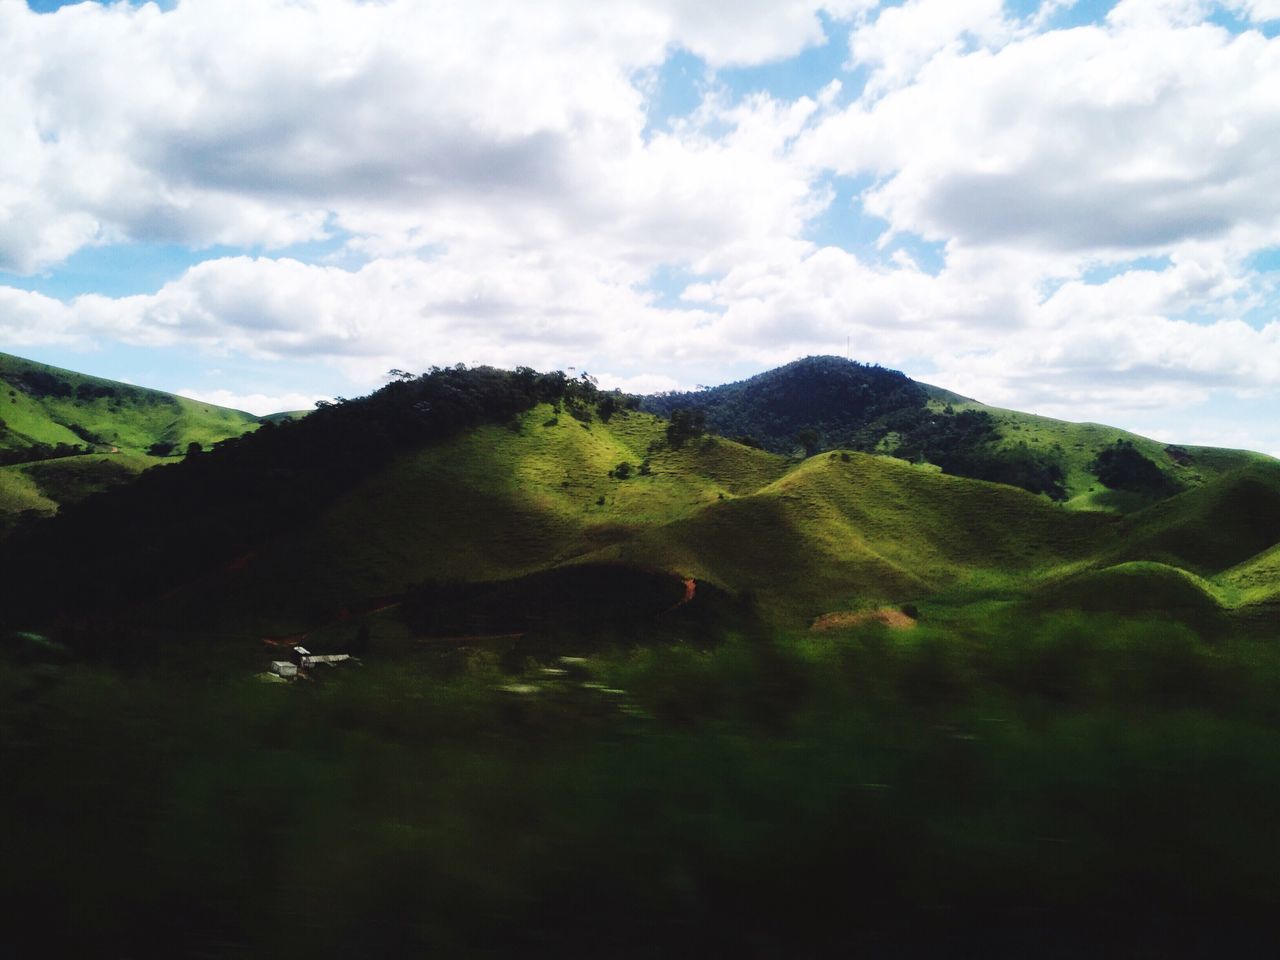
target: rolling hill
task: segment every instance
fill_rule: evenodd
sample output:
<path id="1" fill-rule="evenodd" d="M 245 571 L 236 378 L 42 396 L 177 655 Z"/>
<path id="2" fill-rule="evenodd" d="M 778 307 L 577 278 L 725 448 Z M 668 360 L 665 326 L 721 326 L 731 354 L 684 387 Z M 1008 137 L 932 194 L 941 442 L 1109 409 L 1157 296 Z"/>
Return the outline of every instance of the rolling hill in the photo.
<path id="1" fill-rule="evenodd" d="M 274 424 L 137 481 L 27 531 L 0 554 L 4 579 L 24 601 L 8 611 L 11 623 L 39 623 L 43 611 L 80 612 L 231 637 L 304 633 L 335 644 L 362 622 L 408 637 L 432 616 L 404 613 L 414 597 L 466 607 L 478 584 L 493 585 L 486 597 L 529 598 L 546 590 L 520 585 L 557 570 L 558 606 L 568 620 L 604 584 L 621 582 L 600 570 L 629 569 L 643 585 L 651 575 L 693 582 L 778 629 L 802 629 L 824 614 L 906 604 L 937 617 L 990 603 L 1111 604 L 1119 613 L 1189 610 L 1256 616 L 1274 602 L 1275 549 L 1280 540 L 1280 465 L 1263 457 L 1214 451 L 1178 465 L 1200 471 L 1181 493 L 1130 510 L 1076 509 L 1010 485 L 957 476 L 880 452 L 845 449 L 796 458 L 693 429 L 687 435 L 627 398 L 557 374 L 449 369 L 394 382 L 369 397 L 332 406 L 298 422 Z M 1009 414 L 1003 424 L 1082 444 L 1111 444 L 1112 431 Z M 38 480 L 68 490 L 79 475 L 55 476 L 63 460 L 30 465 L 10 496 L 39 497 Z M 114 463 L 98 454 L 76 463 Z"/>
<path id="2" fill-rule="evenodd" d="M 680 409 L 699 412 L 709 429 L 784 454 L 815 453 L 825 449 L 843 448 L 890 454 L 909 460 L 935 463 L 948 473 L 1011 484 L 1064 501 L 1072 509 L 1132 512 L 1179 489 L 1193 488 L 1252 463 L 1271 459 L 1250 452 L 1211 448 L 1171 446 L 1115 428 L 1089 423 L 1074 423 L 992 407 L 929 384 L 918 383 L 898 372 L 833 357 L 809 357 L 739 382 L 688 393 L 668 393 L 645 398 L 642 408 L 667 417 Z M 1113 481 L 1111 488 L 1099 478 L 1096 460 L 1119 443 L 1131 459 L 1148 461 L 1163 484 L 1145 485 Z"/>
<path id="3" fill-rule="evenodd" d="M 48 516 L 61 505 L 127 482 L 148 467 L 185 453 L 192 442 L 206 447 L 257 428 L 259 419 L 247 413 L 231 410 L 173 395 L 64 370 L 0 353 L 0 530 L 25 511 Z"/>
<path id="4" fill-rule="evenodd" d="M 817 954 L 852 952 L 844 932 L 884 924 L 873 946 L 900 945 L 914 925 L 939 922 L 937 943 L 955 947 L 957 922 L 990 954 L 991 931 L 1024 925 L 1009 956 L 1025 956 L 1061 929 L 1080 936 L 1080 955 L 1096 955 L 1100 932 L 1125 913 L 1144 919 L 1133 944 L 1151 948 L 1153 894 L 1183 916 L 1208 875 L 1213 950 L 1243 905 L 1271 931 L 1276 846 L 1267 827 L 1280 792 L 1280 464 L 1261 459 L 1129 512 L 1078 508 L 1009 485 L 943 473 L 936 466 L 858 449 L 826 451 L 803 459 L 698 431 L 686 417 L 665 421 L 589 380 L 455 367 L 394 381 L 372 395 L 258 429 L 98 495 L 75 500 L 88 464 L 115 464 L 124 454 L 95 454 L 30 464 L 22 496 L 57 487 L 69 501 L 52 517 L 22 525 L 0 543 L 0 722 L 6 821 L 24 824 L 0 862 L 4 901 L 12 915 L 40 917 L 39 942 L 48 944 L 50 904 L 69 905 L 59 929 L 86 930 L 79 953 L 168 925 L 162 948 L 200 944 L 200 956 L 226 955 L 229 930 L 275 937 L 265 955 L 457 953 L 496 925 L 520 936 L 532 929 L 530 955 L 571 955 L 586 941 L 628 951 L 638 940 L 628 925 L 667 913 L 711 934 L 690 954 L 724 954 L 725 936 L 751 915 L 799 919 L 762 939 L 754 929 L 732 944 L 741 953 L 795 953 L 792 930 L 834 922 L 841 936 Z M 438 914 L 464 932 L 454 939 L 401 939 L 394 923 Z M 355 655 L 345 667 L 315 665 L 289 679 L 263 671 L 309 651 Z"/>

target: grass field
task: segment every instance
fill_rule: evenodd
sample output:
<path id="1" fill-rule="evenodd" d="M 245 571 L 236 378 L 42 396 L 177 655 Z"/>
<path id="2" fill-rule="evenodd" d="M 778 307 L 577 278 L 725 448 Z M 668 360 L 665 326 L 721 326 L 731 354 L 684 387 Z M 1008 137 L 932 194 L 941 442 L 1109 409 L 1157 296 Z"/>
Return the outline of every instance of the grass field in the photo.
<path id="1" fill-rule="evenodd" d="M 70 502 L 119 483 L 164 460 L 146 455 L 156 443 L 169 445 L 173 456 L 180 456 L 192 442 L 206 447 L 256 428 L 259 419 L 249 414 L 0 354 L 0 452 L 18 456 L 39 443 L 53 447 L 60 444 L 87 449 L 91 455 L 59 458 L 58 462 L 19 464 L 0 467 L 0 528 L 12 523 L 22 511 L 54 512 L 60 503 Z M 99 454 L 114 457 L 109 463 Z"/>
<path id="2" fill-rule="evenodd" d="M 1015 488 L 960 478 L 889 457 L 836 451 L 798 462 L 719 438 L 703 436 L 675 450 L 663 443 L 664 421 L 629 411 L 585 424 L 544 404 L 507 425 L 491 425 L 400 458 L 331 505 L 309 527 L 261 545 L 252 555 L 165 600 L 158 615 L 233 634 L 310 632 L 323 638 L 353 631 L 345 620 L 326 634 L 337 610 L 367 606 L 370 598 L 398 596 L 426 581 L 499 581 L 575 563 L 623 563 L 697 579 L 753 603 L 765 619 L 781 628 L 802 628 L 823 614 L 911 603 L 940 616 L 963 616 L 1032 598 L 1062 607 L 1068 597 L 1114 596 L 1127 614 L 1154 610 L 1171 597 L 1195 607 L 1201 600 L 1226 617 L 1251 605 L 1257 613 L 1275 594 L 1267 552 L 1280 538 L 1280 466 L 1260 462 L 1128 515 L 1070 508 Z M 634 469 L 627 480 L 610 475 L 624 461 Z M 403 630 L 379 614 L 380 632 Z"/>
<path id="3" fill-rule="evenodd" d="M 159 442 L 170 442 L 179 453 L 192 441 L 207 446 L 255 427 L 259 420 L 253 415 L 159 392 L 32 362 L 0 353 L 0 419 L 6 424 L 0 432 L 0 449 L 11 449 L 32 443 L 87 444 L 142 451 Z M 98 439 L 86 440 L 86 433 Z"/>
<path id="4" fill-rule="evenodd" d="M 573 661 L 507 665 L 489 649 L 403 652 L 374 647 L 363 666 L 294 685 L 264 685 L 215 645 L 180 644 L 127 671 L 80 662 L 28 665 L 0 655 L 0 764 L 23 775 L 7 780 L 0 811 L 15 830 L 0 861 L 0 917 L 7 944 L 98 954 L 237 957 L 454 956 L 688 956 L 1040 954 L 1049 939 L 1057 956 L 1271 955 L 1280 850 L 1270 822 L 1280 788 L 1280 665 L 1275 644 L 1205 638 L 1171 621 L 1072 612 L 998 616 L 891 633 L 878 625 L 824 634 L 594 650 Z"/>
<path id="5" fill-rule="evenodd" d="M 1005 447 L 1024 442 L 1035 450 L 1060 450 L 1068 496 L 1066 504 L 1071 509 L 1132 512 L 1151 504 L 1153 497 L 1108 489 L 1098 479 L 1090 467 L 1099 452 L 1121 440 L 1131 443 L 1143 455 L 1158 465 L 1181 487 L 1193 489 L 1247 466 L 1275 462 L 1271 457 L 1249 451 L 1184 445 L 1171 448 L 1168 444 L 1102 424 L 1067 421 L 993 407 L 930 385 L 931 407 L 940 410 L 948 406 L 957 412 L 971 410 L 986 412 L 994 418 Z"/>

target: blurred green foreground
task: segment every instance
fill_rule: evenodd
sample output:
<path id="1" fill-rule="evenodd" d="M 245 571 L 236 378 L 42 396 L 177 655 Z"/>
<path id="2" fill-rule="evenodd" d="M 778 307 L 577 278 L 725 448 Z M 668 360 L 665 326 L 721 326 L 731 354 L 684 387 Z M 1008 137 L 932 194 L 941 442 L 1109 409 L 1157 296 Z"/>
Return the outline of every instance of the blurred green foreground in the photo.
<path id="1" fill-rule="evenodd" d="M 1180 624 L 1071 614 L 991 615 L 982 627 L 936 624 L 896 633 L 876 624 L 819 636 L 731 637 L 704 650 L 688 644 L 598 648 L 585 658 L 553 656 L 516 663 L 484 648 L 382 654 L 309 683 L 269 684 L 214 649 L 186 649 L 128 669 L 40 655 L 9 656 L 0 667 L 1 954 L 118 957 L 664 956 L 1211 955 L 1268 948 L 1280 895 L 1280 655 L 1265 639 L 1204 639 Z"/>

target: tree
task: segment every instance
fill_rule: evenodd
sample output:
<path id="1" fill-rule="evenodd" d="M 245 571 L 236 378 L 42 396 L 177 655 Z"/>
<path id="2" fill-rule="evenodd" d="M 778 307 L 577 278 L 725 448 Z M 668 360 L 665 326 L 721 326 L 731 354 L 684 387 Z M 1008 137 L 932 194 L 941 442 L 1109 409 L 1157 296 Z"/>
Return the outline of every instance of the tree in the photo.
<path id="1" fill-rule="evenodd" d="M 1159 495 L 1167 495 L 1177 491 L 1177 485 L 1158 466 L 1155 462 L 1146 457 L 1134 447 L 1131 441 L 1119 439 L 1115 444 L 1100 451 L 1090 466 L 1101 482 L 1110 488 Z"/>
<path id="2" fill-rule="evenodd" d="M 615 393 L 606 393 L 602 395 L 597 407 L 598 414 L 602 422 L 608 423 L 611 418 L 618 408 L 618 401 Z"/>
<path id="3" fill-rule="evenodd" d="M 674 448 L 682 447 L 685 442 L 702 434 L 705 430 L 706 417 L 704 411 L 684 408 L 678 408 L 672 411 L 670 422 L 666 431 L 666 437 L 669 444 Z"/>
<path id="4" fill-rule="evenodd" d="M 817 430 L 811 427 L 807 427 L 799 431 L 796 435 L 796 441 L 804 450 L 806 456 L 812 456 L 818 451 L 821 441 L 821 437 Z"/>

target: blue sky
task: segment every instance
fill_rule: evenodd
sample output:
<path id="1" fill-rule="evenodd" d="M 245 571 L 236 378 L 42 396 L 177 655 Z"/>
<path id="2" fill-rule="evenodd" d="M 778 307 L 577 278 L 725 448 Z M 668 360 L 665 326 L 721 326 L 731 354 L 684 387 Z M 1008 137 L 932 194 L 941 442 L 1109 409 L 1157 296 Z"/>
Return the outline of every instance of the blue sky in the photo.
<path id="1" fill-rule="evenodd" d="M 530 5 L 189 0 L 160 4 L 0 4 L 0 126 L 13 148 L 0 164 L 0 350 L 262 411 L 375 388 L 388 368 L 462 362 L 588 369 L 608 384 L 643 390 L 721 382 L 812 352 L 853 353 L 1000 405 L 1113 423 L 1173 440 L 1247 446 L 1280 454 L 1279 176 L 1272 167 L 1270 132 L 1280 120 L 1276 5 L 1270 0 L 1148 0 L 1049 2 L 1034 0 L 756 0 L 725 9 L 666 0 L 625 0 L 605 19 L 585 0 Z"/>

